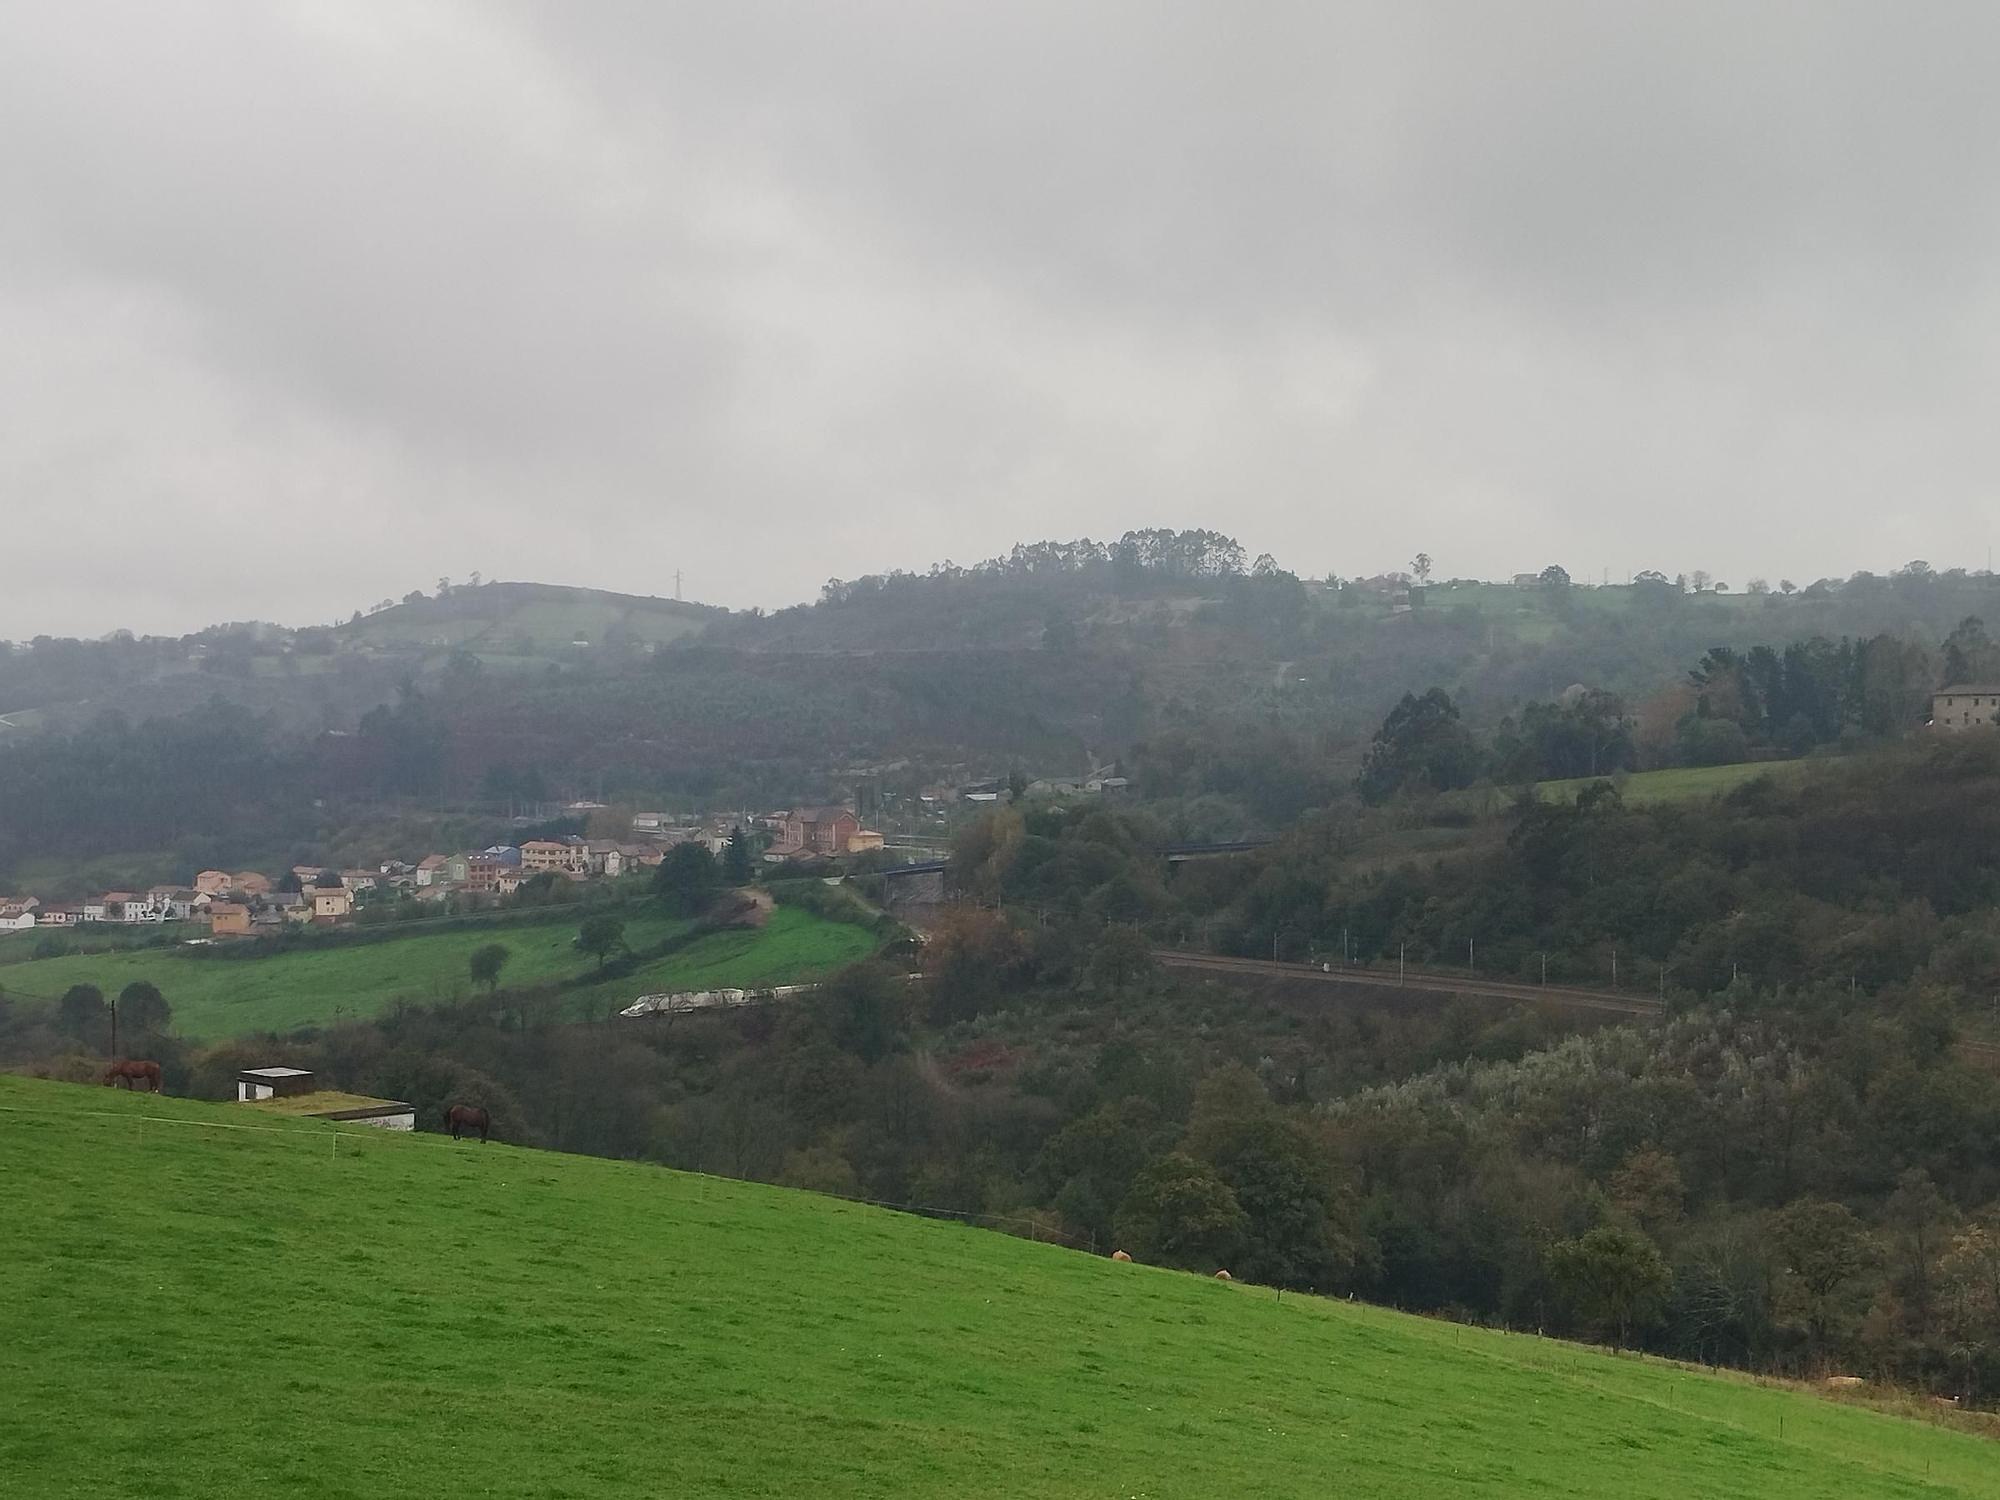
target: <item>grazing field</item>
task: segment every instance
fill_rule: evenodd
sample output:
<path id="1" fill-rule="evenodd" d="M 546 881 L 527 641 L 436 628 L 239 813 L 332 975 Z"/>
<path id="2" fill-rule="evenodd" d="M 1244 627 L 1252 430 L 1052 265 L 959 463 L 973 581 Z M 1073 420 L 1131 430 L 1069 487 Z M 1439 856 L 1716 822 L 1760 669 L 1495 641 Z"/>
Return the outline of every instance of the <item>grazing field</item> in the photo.
<path id="1" fill-rule="evenodd" d="M 1572 801 L 1582 789 L 1601 779 L 1614 781 L 1628 805 L 1642 805 L 1701 798 L 1723 794 L 1760 777 L 1791 778 L 1802 774 L 1811 762 L 1800 760 L 1754 762 L 1704 767 L 1676 768 L 1641 772 L 1615 777 L 1547 781 L 1537 784 L 1536 792 L 1547 801 Z"/>
<path id="2" fill-rule="evenodd" d="M 502 982 L 513 985 L 587 977 L 595 963 L 572 946 L 582 914 L 574 911 L 560 920 L 535 920 L 397 937 L 346 946 L 295 949 L 252 958 L 222 957 L 165 949 L 94 953 L 0 965 L 0 992 L 50 999 L 76 984 L 93 983 L 108 995 L 141 978 L 157 985 L 173 1008 L 176 1032 L 208 1040 L 375 1015 L 400 997 L 428 1003 L 469 993 L 467 960 L 475 949 L 497 941 L 511 950 Z M 579 1006 L 601 1007 L 617 994 L 633 996 L 656 989 L 765 984 L 821 973 L 866 955 L 875 939 L 861 928 L 780 909 L 765 928 L 712 934 L 623 978 L 578 992 Z M 690 925 L 646 907 L 625 913 L 627 943 L 637 949 L 662 941 Z"/>
<path id="3" fill-rule="evenodd" d="M 281 1490 L 340 1500 L 392 1495 L 592 1496 L 1375 1497 L 1604 1496 L 1641 1500 L 2000 1496 L 1996 1448 L 1976 1436 L 1655 1362 L 1178 1274 L 810 1195 L 608 1161 L 258 1117 L 243 1109 L 0 1077 L 0 1147 L 10 1211 L 1 1217 L 0 1466 L 9 1496 L 171 1497 Z"/>
<path id="4" fill-rule="evenodd" d="M 615 632 L 632 642 L 663 644 L 700 632 L 713 612 L 670 599 L 537 584 L 495 583 L 477 588 L 462 588 L 445 597 L 409 601 L 340 628 L 344 637 L 382 646 L 423 649 L 468 648 L 537 657 L 566 653 L 577 642 L 599 645 Z"/>
<path id="5" fill-rule="evenodd" d="M 877 947 L 877 937 L 861 926 L 827 920 L 793 907 L 778 907 L 761 928 L 740 928 L 709 934 L 664 957 L 640 966 L 633 974 L 604 985 L 591 985 L 579 993 L 584 1010 L 625 1002 L 644 993 L 667 993 L 719 988 L 756 988 L 813 979 L 866 957 Z"/>
<path id="6" fill-rule="evenodd" d="M 191 937 L 207 937 L 207 925 L 188 922 L 170 922 L 157 924 L 92 923 L 71 927 L 39 927 L 0 935 L 0 985 L 4 985 L 5 966 L 33 960 L 37 946 L 54 941 L 75 952 L 133 950 L 148 946 L 150 940 L 165 938 L 178 942 Z"/>

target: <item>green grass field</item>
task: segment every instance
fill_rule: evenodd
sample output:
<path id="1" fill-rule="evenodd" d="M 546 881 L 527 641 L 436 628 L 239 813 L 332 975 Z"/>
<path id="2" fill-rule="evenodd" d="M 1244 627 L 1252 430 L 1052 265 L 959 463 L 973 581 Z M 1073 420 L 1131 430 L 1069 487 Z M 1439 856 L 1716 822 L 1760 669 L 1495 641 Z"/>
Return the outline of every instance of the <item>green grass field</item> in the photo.
<path id="1" fill-rule="evenodd" d="M 1572 801 L 1581 789 L 1603 779 L 1615 780 L 1627 805 L 1645 805 L 1720 795 L 1764 775 L 1785 780 L 1801 775 L 1811 761 L 1789 760 L 1645 771 L 1614 778 L 1587 778 L 1540 782 L 1535 789 L 1546 800 Z"/>
<path id="2" fill-rule="evenodd" d="M 874 935 L 860 926 L 826 920 L 794 907 L 779 907 L 762 928 L 741 928 L 710 934 L 665 957 L 640 966 L 633 974 L 609 984 L 588 986 L 578 994 L 583 1009 L 600 1008 L 613 998 L 624 1000 L 646 993 L 667 993 L 719 988 L 755 988 L 812 979 L 869 956 L 878 945 Z"/>
<path id="3" fill-rule="evenodd" d="M 568 651 L 576 639 L 599 645 L 615 625 L 635 641 L 665 643 L 699 632 L 706 623 L 702 611 L 668 599 L 530 584 L 496 584 L 475 590 L 458 590 L 446 601 L 429 600 L 399 605 L 341 629 L 350 638 L 380 645 L 431 648 L 468 646 L 480 652 L 513 653 L 514 643 L 525 639 L 538 659 Z"/>
<path id="4" fill-rule="evenodd" d="M 149 940 L 165 937 L 177 942 L 192 937 L 208 936 L 206 925 L 187 922 L 127 926 L 117 923 L 97 923 L 63 928 L 41 927 L 0 935 L 0 986 L 5 986 L 4 974 L 7 966 L 32 960 L 37 946 L 52 939 L 75 951 L 106 951 L 133 950 L 147 946 Z"/>
<path id="5" fill-rule="evenodd" d="M 500 942 L 512 950 L 503 982 L 525 984 L 588 975 L 594 963 L 572 947 L 580 914 L 564 920 L 505 924 L 406 936 L 351 946 L 299 949 L 257 958 L 224 958 L 167 950 L 92 953 L 0 965 L 0 990 L 26 996 L 52 999 L 74 984 L 91 983 L 110 995 L 139 978 L 157 984 L 173 1008 L 175 1031 L 209 1041 L 260 1030 L 281 1030 L 377 1014 L 399 997 L 429 1003 L 467 993 L 467 957 L 484 944 Z M 615 995 L 727 985 L 750 986 L 814 976 L 865 956 L 876 942 L 864 929 L 780 908 L 766 927 L 713 934 L 624 978 L 577 992 L 579 1007 L 600 1008 Z M 626 942 L 636 949 L 659 942 L 689 925 L 646 909 L 626 916 Z"/>
<path id="6" fill-rule="evenodd" d="M 259 1117 L 249 1110 L 0 1077 L 0 1145 L 9 1211 L 0 1217 L 0 1474 L 9 1497 L 171 1497 L 279 1491 L 343 1500 L 389 1495 L 863 1497 L 1629 1497 L 1633 1500 L 2000 1496 L 2000 1449 L 1965 1433 L 1666 1364 L 1172 1273 L 824 1198 L 616 1162 Z"/>

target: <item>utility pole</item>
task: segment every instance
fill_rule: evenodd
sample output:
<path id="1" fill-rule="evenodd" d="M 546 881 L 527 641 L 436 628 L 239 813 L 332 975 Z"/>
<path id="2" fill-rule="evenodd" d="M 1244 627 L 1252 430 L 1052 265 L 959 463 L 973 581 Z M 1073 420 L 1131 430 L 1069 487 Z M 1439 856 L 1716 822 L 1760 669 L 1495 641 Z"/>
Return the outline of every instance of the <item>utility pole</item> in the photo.
<path id="1" fill-rule="evenodd" d="M 114 997 L 109 1003 L 110 1023 L 110 1048 L 112 1056 L 115 1060 L 118 1053 L 117 1028 L 117 1002 Z"/>
<path id="2" fill-rule="evenodd" d="M 1474 939 L 1468 936 L 1468 969 L 1476 972 L 1476 965 L 1474 955 Z"/>
<path id="3" fill-rule="evenodd" d="M 681 570 L 677 568 L 674 575 L 675 591 L 674 598 L 679 602 L 682 598 L 682 587 L 683 575 Z"/>
<path id="4" fill-rule="evenodd" d="M 1540 955 L 1541 963 L 1541 984 L 1546 987 L 1547 979 L 1547 955 L 1545 951 Z"/>

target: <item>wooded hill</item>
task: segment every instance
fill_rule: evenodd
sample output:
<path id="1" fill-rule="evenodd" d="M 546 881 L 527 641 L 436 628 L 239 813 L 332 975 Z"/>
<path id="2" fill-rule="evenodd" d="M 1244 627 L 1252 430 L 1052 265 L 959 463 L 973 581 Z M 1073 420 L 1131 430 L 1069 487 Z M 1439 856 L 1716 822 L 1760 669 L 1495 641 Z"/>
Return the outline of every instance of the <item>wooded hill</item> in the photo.
<path id="1" fill-rule="evenodd" d="M 1481 733 L 1579 686 L 1610 695 L 1667 744 L 1694 705 L 1686 673 L 1720 643 L 1744 668 L 1710 662 L 1743 691 L 1707 690 L 1723 712 L 1670 752 L 1706 761 L 1821 742 L 1818 700 L 1782 704 L 1735 735 L 1721 724 L 1765 691 L 1761 662 L 1823 635 L 1871 708 L 1850 722 L 1856 734 L 1896 733 L 1951 664 L 1945 641 L 1967 616 L 2000 617 L 2000 581 L 1919 567 L 1759 594 L 1696 593 L 1658 576 L 1604 589 L 1573 585 L 1555 568 L 1532 586 L 1302 579 L 1210 532 L 1147 532 L 1112 543 L 1038 543 L 982 565 L 830 584 L 822 601 L 765 616 L 539 585 L 489 584 L 411 598 L 335 628 L 222 627 L 186 641 L 39 642 L 0 657 L 0 706 L 18 725 L 0 732 L 0 854 L 158 848 L 201 835 L 248 854 L 239 829 L 265 829 L 258 851 L 291 843 L 346 808 L 466 806 L 494 774 L 534 777 L 551 791 L 728 806 L 841 793 L 838 768 L 897 761 L 909 788 L 948 774 L 1072 773 L 1122 757 L 1150 796 L 1227 798 L 1217 817 L 1270 828 L 1337 797 L 1359 768 L 1369 735 L 1404 694 L 1440 689 Z M 219 725 L 228 726 L 228 780 L 203 788 Z M 1896 686 L 1884 696 L 1867 683 L 1894 656 Z"/>

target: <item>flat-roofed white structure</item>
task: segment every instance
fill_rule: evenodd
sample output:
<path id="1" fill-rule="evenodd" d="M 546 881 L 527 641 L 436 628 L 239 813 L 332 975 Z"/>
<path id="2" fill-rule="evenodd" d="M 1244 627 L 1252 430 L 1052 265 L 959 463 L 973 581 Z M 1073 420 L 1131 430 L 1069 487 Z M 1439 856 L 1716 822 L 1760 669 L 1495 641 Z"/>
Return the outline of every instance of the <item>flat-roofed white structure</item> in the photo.
<path id="1" fill-rule="evenodd" d="M 306 1094 L 315 1091 L 315 1077 L 312 1071 L 287 1067 L 266 1067 L 242 1070 L 237 1081 L 237 1102 L 249 1102 L 277 1097 Z"/>

